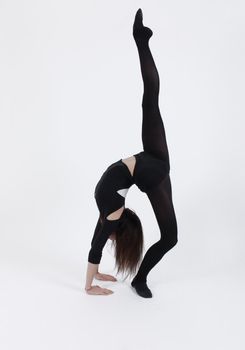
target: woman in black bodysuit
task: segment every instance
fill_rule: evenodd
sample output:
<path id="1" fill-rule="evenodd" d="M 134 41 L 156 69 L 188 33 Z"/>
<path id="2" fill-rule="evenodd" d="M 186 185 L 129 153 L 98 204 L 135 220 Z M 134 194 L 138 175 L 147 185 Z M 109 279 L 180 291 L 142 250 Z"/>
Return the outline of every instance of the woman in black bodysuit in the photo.
<path id="1" fill-rule="evenodd" d="M 124 208 L 125 194 L 131 185 L 136 184 L 140 190 L 148 196 L 154 212 L 160 231 L 160 239 L 148 249 L 131 284 L 139 295 L 148 298 L 153 296 L 147 285 L 147 274 L 177 242 L 177 223 L 172 198 L 169 156 L 164 127 L 159 108 L 158 101 L 160 83 L 157 69 L 149 47 L 149 40 L 153 33 L 151 29 L 143 25 L 143 17 L 142 10 L 138 9 L 136 13 L 133 28 L 133 35 L 138 50 L 144 87 L 142 106 L 143 113 L 142 134 L 143 151 L 134 155 L 136 160 L 133 177 L 121 159 L 109 166 L 103 174 L 95 189 L 95 197 L 100 213 L 91 243 L 91 247 L 88 258 L 88 266 L 85 289 L 88 294 L 112 294 L 110 290 L 91 285 L 93 279 L 97 274 L 97 279 L 106 280 L 108 275 L 113 281 L 117 280 L 107 274 L 99 278 L 98 267 L 101 257 L 103 248 L 107 240 L 112 234 L 119 235 L 120 229 L 128 216 L 138 229 L 139 239 L 142 234 L 140 221 L 135 213 L 134 217 L 127 208 L 123 211 L 121 217 L 115 220 L 109 220 L 108 215 L 119 208 Z M 142 250 L 142 240 L 138 239 L 139 245 L 133 247 L 138 260 Z M 121 237 L 127 240 L 126 229 Z M 129 239 L 128 247 L 130 251 L 130 239 Z"/>

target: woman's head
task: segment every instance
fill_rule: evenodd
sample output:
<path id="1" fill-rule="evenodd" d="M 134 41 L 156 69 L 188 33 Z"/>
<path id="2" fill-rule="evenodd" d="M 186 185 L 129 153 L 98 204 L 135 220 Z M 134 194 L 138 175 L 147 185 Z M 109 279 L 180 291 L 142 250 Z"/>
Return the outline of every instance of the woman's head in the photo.
<path id="1" fill-rule="evenodd" d="M 122 215 L 123 219 L 119 227 L 115 233 L 111 236 L 112 242 L 115 248 L 115 265 L 117 268 L 117 273 L 121 272 L 123 273 L 128 272 L 128 275 L 132 275 L 136 273 L 136 270 L 141 260 L 142 256 L 144 243 L 143 232 L 141 222 L 139 218 L 134 211 L 128 208 L 125 208 Z"/>

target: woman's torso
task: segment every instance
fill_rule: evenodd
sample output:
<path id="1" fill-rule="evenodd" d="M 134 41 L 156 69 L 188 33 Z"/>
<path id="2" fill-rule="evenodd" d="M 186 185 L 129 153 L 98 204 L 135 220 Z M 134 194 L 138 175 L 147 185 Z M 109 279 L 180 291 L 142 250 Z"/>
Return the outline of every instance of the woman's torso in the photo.
<path id="1" fill-rule="evenodd" d="M 125 204 L 125 197 L 130 187 L 134 184 L 143 192 L 146 192 L 161 182 L 169 171 L 169 169 L 166 162 L 155 157 L 148 152 L 142 151 L 126 159 L 121 159 L 111 164 L 104 172 L 96 185 L 94 193 L 95 198 L 102 217 L 105 217 Z"/>

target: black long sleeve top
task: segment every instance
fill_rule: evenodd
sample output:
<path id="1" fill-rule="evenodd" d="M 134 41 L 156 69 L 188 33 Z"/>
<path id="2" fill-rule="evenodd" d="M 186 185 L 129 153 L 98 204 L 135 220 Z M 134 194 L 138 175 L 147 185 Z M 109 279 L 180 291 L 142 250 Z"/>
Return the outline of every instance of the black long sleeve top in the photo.
<path id="1" fill-rule="evenodd" d="M 146 192 L 161 181 L 169 170 L 167 163 L 155 157 L 147 152 L 143 151 L 134 155 L 136 158 L 136 162 L 134 172 L 132 176 L 126 164 L 121 159 L 113 163 L 105 170 L 95 188 L 94 195 L 100 214 L 100 220 L 102 221 L 97 223 L 96 230 L 91 244 L 91 248 L 88 255 L 88 261 L 95 264 L 99 264 L 102 256 L 102 251 L 110 235 L 117 230 L 124 218 L 123 213 L 120 218 L 116 220 L 111 220 L 107 219 L 108 215 L 125 205 L 125 201 L 126 195 L 130 187 L 135 183 L 142 192 Z"/>

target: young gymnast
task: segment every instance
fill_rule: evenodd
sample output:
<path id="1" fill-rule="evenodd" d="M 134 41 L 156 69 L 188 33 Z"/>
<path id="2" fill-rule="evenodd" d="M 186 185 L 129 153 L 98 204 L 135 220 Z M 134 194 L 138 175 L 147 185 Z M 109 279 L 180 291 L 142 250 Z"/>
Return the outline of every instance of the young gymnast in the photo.
<path id="1" fill-rule="evenodd" d="M 137 294 L 145 298 L 152 298 L 152 293 L 147 284 L 147 276 L 150 270 L 161 260 L 165 253 L 175 246 L 177 242 L 177 223 L 172 198 L 169 155 L 164 127 L 159 108 L 158 102 L 160 83 L 157 69 L 149 47 L 149 40 L 153 34 L 151 29 L 143 25 L 143 17 L 142 10 L 138 9 L 135 16 L 133 27 L 133 35 L 138 51 L 144 88 L 142 103 L 143 116 L 142 123 L 142 134 L 143 151 L 124 159 L 120 159 L 113 163 L 105 170 L 95 188 L 94 196 L 100 213 L 94 232 L 88 257 L 88 264 L 85 289 L 88 294 L 97 294 L 108 295 L 114 291 L 92 284 L 94 278 L 99 280 L 116 281 L 115 277 L 98 272 L 98 267 L 101 260 L 103 248 L 109 237 L 115 246 L 115 255 L 118 271 L 127 272 L 132 275 L 139 268 L 131 283 Z M 160 239 L 148 249 L 142 261 L 142 254 L 144 242 L 141 221 L 134 211 L 125 207 L 125 200 L 127 191 L 134 184 L 147 195 L 152 206 L 160 231 Z"/>

